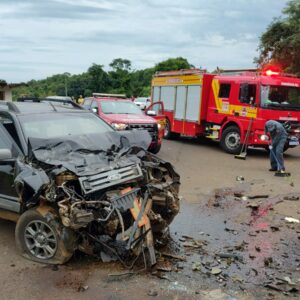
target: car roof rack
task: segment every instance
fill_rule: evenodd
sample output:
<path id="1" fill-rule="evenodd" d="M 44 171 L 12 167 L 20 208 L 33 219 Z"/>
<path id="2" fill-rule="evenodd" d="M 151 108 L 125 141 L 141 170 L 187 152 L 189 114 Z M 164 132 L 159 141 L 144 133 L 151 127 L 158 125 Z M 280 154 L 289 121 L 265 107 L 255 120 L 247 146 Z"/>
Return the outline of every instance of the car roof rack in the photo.
<path id="1" fill-rule="evenodd" d="M 124 94 L 115 94 L 99 93 L 93 93 L 93 95 L 92 93 L 93 97 L 97 97 L 112 98 L 118 98 L 125 99 L 126 97 L 126 95 Z"/>
<path id="2" fill-rule="evenodd" d="M 71 100 L 67 99 L 64 100 L 62 99 L 48 97 L 46 98 L 28 97 L 22 97 L 17 99 L 17 102 L 29 102 L 33 103 L 48 102 L 52 102 L 64 104 L 70 104 L 73 108 L 82 109 L 83 109 L 83 107 Z"/>
<path id="3" fill-rule="evenodd" d="M 52 103 L 52 102 L 64 104 L 69 104 L 75 108 L 79 109 L 83 109 L 83 107 L 71 100 L 63 100 L 55 98 L 44 98 L 39 100 L 41 101 L 39 102 L 48 102 Z"/>
<path id="4" fill-rule="evenodd" d="M 16 105 L 14 105 L 16 104 L 10 101 L 0 101 L 0 105 L 2 106 L 6 106 L 8 110 L 8 111 L 12 111 L 16 113 L 20 113 L 20 111 Z"/>

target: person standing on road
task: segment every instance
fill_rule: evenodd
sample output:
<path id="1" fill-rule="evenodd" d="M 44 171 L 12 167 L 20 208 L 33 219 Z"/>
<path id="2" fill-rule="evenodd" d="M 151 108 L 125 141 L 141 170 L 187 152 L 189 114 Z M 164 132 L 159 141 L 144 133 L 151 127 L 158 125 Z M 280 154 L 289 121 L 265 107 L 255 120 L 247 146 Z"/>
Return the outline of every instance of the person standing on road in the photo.
<path id="1" fill-rule="evenodd" d="M 265 133 L 270 135 L 272 140 L 272 142 L 270 146 L 270 159 L 271 167 L 268 171 L 273 171 L 284 172 L 285 170 L 283 156 L 284 147 L 287 140 L 288 135 L 284 127 L 281 123 L 278 122 L 273 120 L 270 120 L 266 122 L 265 127 Z"/>
<path id="2" fill-rule="evenodd" d="M 78 104 L 82 105 L 84 101 L 84 99 L 81 94 L 77 101 L 78 103 Z"/>

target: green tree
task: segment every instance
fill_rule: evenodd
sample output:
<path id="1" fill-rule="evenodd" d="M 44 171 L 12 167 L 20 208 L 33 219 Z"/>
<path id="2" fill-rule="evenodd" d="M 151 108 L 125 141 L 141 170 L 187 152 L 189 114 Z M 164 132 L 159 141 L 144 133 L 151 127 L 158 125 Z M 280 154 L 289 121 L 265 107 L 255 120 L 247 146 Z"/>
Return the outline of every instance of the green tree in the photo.
<path id="1" fill-rule="evenodd" d="M 111 92 L 114 93 L 125 93 L 128 97 L 132 96 L 131 75 L 131 63 L 128 59 L 117 58 L 112 61 L 109 65 L 112 69 L 113 70 L 109 72 L 109 76 L 111 85 Z"/>
<path id="2" fill-rule="evenodd" d="M 194 66 L 190 64 L 187 60 L 187 59 L 180 57 L 176 57 L 178 58 L 170 58 L 155 65 L 155 69 L 154 67 L 155 72 L 158 71 L 164 71 L 177 70 L 193 68 Z"/>
<path id="3" fill-rule="evenodd" d="M 274 62 L 278 64 L 287 72 L 291 72 L 300 75 L 300 0 L 290 0 L 283 11 L 283 16 L 274 20 L 268 27 L 265 33 L 263 33 L 260 39 L 259 51 L 260 53 L 259 57 L 255 59 L 259 66 Z"/>
<path id="4" fill-rule="evenodd" d="M 131 69 L 131 61 L 127 60 L 128 59 L 116 58 L 118 59 L 114 59 L 109 65 L 114 71 L 123 70 L 128 71 L 128 73 Z"/>
<path id="5" fill-rule="evenodd" d="M 144 96 L 146 97 L 150 95 L 150 92 L 151 80 L 154 73 L 154 68 L 149 68 L 142 70 L 138 70 L 131 73 L 131 81 L 132 95 L 135 97 L 140 96 Z"/>
<path id="6" fill-rule="evenodd" d="M 109 87 L 109 77 L 107 73 L 103 70 L 103 65 L 94 64 L 88 69 L 88 73 L 90 81 L 89 83 L 88 81 L 86 88 L 94 92 L 107 92 L 107 91 Z"/>

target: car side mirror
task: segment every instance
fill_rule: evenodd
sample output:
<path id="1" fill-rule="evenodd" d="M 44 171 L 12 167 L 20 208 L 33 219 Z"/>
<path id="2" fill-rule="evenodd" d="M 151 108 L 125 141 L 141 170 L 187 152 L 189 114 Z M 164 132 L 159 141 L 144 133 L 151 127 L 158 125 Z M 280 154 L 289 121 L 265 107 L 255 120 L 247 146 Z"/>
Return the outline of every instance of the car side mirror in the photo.
<path id="1" fill-rule="evenodd" d="M 150 110 L 145 113 L 149 116 L 156 116 L 157 115 L 155 111 L 151 110 Z"/>
<path id="2" fill-rule="evenodd" d="M 12 153 L 10 149 L 0 149 L 0 160 L 8 160 L 12 159 Z"/>
<path id="3" fill-rule="evenodd" d="M 92 108 L 92 112 L 94 113 L 98 113 L 98 109 L 96 108 Z"/>

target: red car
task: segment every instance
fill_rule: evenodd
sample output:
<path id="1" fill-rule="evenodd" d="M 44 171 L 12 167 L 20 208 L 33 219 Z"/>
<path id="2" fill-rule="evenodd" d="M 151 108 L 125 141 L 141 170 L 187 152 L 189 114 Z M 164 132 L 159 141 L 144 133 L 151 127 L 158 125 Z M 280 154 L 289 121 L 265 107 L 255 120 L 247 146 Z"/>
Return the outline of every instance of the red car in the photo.
<path id="1" fill-rule="evenodd" d="M 93 97 L 85 98 L 84 102 L 82 106 L 86 109 L 90 110 L 97 114 L 102 119 L 111 125 L 116 130 L 147 130 L 150 134 L 152 138 L 152 142 L 148 150 L 155 154 L 160 151 L 162 140 L 164 133 L 163 123 L 150 116 L 151 112 L 155 117 L 156 115 L 154 111 L 148 111 L 148 116 L 135 104 L 130 99 L 126 99 L 124 95 L 106 94 L 93 93 Z"/>

